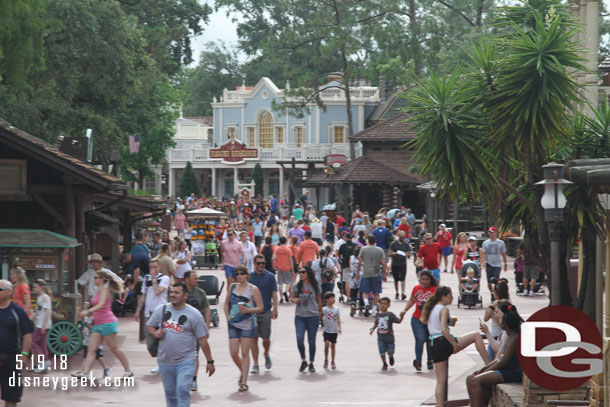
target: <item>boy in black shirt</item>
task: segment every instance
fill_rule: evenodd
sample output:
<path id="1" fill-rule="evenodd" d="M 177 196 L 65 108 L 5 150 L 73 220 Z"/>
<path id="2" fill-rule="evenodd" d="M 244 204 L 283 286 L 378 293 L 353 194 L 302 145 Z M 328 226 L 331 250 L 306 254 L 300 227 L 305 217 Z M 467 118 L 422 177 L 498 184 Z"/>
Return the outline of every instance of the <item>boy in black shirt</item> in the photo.
<path id="1" fill-rule="evenodd" d="M 389 355 L 389 363 L 392 367 L 395 362 L 394 358 L 395 344 L 395 339 L 393 331 L 393 323 L 400 324 L 404 317 L 404 315 L 399 318 L 391 312 L 387 312 L 391 301 L 389 297 L 384 297 L 379 300 L 379 311 L 375 316 L 375 321 L 374 325 L 370 330 L 371 336 L 377 327 L 379 352 L 383 363 L 382 370 L 384 371 L 388 370 L 388 365 L 386 361 L 386 353 Z"/>

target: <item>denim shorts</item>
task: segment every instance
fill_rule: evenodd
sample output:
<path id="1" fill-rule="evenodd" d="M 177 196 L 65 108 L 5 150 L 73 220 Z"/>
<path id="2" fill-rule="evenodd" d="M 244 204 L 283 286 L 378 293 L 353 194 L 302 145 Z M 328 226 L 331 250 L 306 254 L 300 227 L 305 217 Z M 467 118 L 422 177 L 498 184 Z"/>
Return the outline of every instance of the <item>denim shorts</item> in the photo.
<path id="1" fill-rule="evenodd" d="M 520 366 L 518 369 L 514 369 L 507 368 L 499 370 L 494 370 L 499 374 L 501 378 L 501 383 L 510 383 L 521 382 L 523 377 L 523 372 Z"/>
<path id="2" fill-rule="evenodd" d="M 443 256 L 447 256 L 451 255 L 452 251 L 452 247 L 450 246 L 441 247 Z"/>
<path id="3" fill-rule="evenodd" d="M 378 340 L 378 347 L 380 355 L 385 355 L 386 353 L 389 355 L 393 355 L 394 353 L 395 347 L 395 343 L 391 342 L 385 342 L 381 340 Z"/>
<path id="4" fill-rule="evenodd" d="M 225 275 L 227 277 L 235 278 L 234 271 L 236 267 L 231 266 L 227 265 L 224 265 Z"/>
<path id="5" fill-rule="evenodd" d="M 228 330 L 230 339 L 237 338 L 256 338 L 257 336 L 257 330 L 255 325 L 252 329 L 243 330 L 235 327 L 231 324 L 229 322 L 229 328 Z"/>
<path id="6" fill-rule="evenodd" d="M 112 334 L 118 333 L 118 321 L 108 323 L 99 325 L 93 325 L 92 329 L 92 333 L 100 333 L 104 336 L 108 336 Z"/>
<path id="7" fill-rule="evenodd" d="M 375 277 L 371 277 L 367 278 L 363 277 L 361 279 L 359 291 L 366 294 L 373 292 L 374 294 L 378 294 L 382 292 L 381 284 L 382 278 L 380 275 Z"/>
<path id="8" fill-rule="evenodd" d="M 429 270 L 434 276 L 438 284 L 440 281 L 440 268 L 436 268 L 438 269 Z"/>

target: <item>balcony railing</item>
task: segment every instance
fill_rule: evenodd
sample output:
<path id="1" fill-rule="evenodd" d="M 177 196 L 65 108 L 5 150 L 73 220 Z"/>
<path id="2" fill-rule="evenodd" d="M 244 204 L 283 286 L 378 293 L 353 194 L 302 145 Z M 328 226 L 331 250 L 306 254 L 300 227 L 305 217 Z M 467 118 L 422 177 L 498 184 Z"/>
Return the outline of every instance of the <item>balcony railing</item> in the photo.
<path id="1" fill-rule="evenodd" d="M 271 162 L 289 160 L 294 159 L 303 161 L 319 161 L 329 154 L 345 154 L 349 159 L 349 144 L 332 145 L 326 144 L 317 144 L 313 145 L 309 144 L 298 147 L 295 145 L 283 145 L 272 148 L 258 148 L 259 152 L 259 160 Z M 173 149 L 169 149 L 168 154 L 168 159 L 169 163 L 192 162 L 205 162 L 209 161 L 209 153 L 210 147 L 206 145 L 202 145 L 191 148 Z M 361 156 L 361 148 L 358 144 L 356 147 L 356 157 Z"/>

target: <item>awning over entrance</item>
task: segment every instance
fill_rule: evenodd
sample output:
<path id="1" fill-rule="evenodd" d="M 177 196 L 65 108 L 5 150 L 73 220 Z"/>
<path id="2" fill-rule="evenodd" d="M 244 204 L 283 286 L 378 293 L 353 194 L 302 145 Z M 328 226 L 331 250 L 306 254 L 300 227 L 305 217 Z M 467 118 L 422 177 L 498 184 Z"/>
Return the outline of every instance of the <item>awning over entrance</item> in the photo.
<path id="1" fill-rule="evenodd" d="M 82 245 L 75 239 L 67 236 L 41 229 L 0 229 L 0 247 L 25 248 L 72 248 Z"/>

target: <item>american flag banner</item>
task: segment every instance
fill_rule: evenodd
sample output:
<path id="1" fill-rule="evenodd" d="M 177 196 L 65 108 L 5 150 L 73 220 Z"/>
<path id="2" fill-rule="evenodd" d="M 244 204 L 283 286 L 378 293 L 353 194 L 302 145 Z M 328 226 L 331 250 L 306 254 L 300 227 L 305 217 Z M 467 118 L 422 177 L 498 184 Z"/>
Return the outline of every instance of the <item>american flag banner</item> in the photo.
<path id="1" fill-rule="evenodd" d="M 129 150 L 130 154 L 139 152 L 140 144 L 140 134 L 135 134 L 137 135 L 129 136 Z"/>

